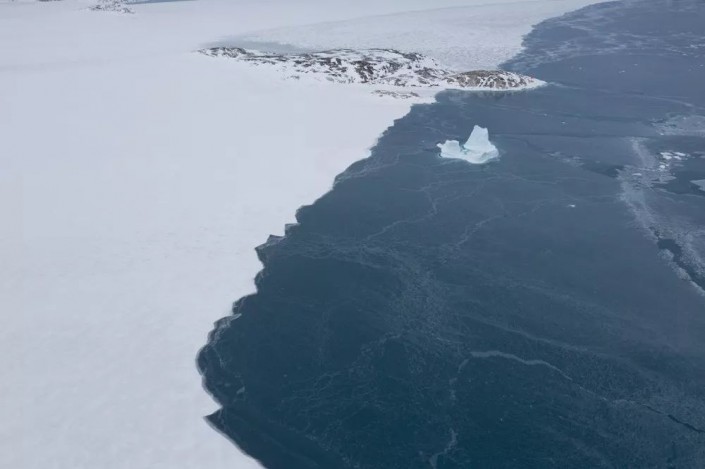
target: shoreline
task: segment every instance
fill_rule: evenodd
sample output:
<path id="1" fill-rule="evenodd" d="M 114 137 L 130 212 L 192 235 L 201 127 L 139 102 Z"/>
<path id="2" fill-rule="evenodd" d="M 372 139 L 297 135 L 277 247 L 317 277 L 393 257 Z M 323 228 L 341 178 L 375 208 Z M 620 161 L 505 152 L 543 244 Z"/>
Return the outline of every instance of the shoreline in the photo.
<path id="1" fill-rule="evenodd" d="M 682 80 L 682 100 L 654 107 L 648 90 L 635 99 L 629 75 L 622 76 L 624 58 L 643 44 L 644 25 L 659 24 L 665 16 L 685 30 L 674 52 L 682 71 L 691 63 L 702 66 L 702 59 L 687 48 L 697 34 L 697 20 L 681 17 L 677 6 L 613 3 L 548 22 L 532 34 L 533 46 L 522 59 L 534 65 L 517 71 L 560 83 L 583 81 L 580 91 L 560 86 L 490 99 L 470 93 L 445 93 L 432 104 L 416 107 L 386 132 L 368 157 L 338 176 L 334 188 L 312 204 L 301 208 L 284 238 L 271 239 L 257 249 L 265 268 L 257 276 L 258 292 L 235 303 L 232 320 L 219 322 L 198 359 L 205 383 L 223 407 L 209 419 L 223 433 L 275 469 L 330 467 L 435 467 L 459 467 L 515 464 L 519 461 L 550 461 L 566 467 L 627 466 L 637 460 L 645 464 L 696 467 L 703 457 L 702 424 L 705 413 L 693 378 L 704 367 L 702 297 L 663 260 L 668 249 L 679 263 L 683 253 L 674 238 L 657 243 L 643 233 L 624 201 L 623 179 L 648 171 L 627 148 L 635 134 L 652 140 L 663 160 L 685 161 L 696 141 L 662 141 L 655 123 L 701 101 L 695 81 Z M 431 144 L 459 135 L 474 124 L 492 129 L 503 159 L 480 168 L 456 159 L 443 161 Z M 645 54 L 633 67 L 654 64 L 654 81 L 636 79 L 638 85 L 659 95 L 665 91 L 657 77 L 669 77 L 671 56 Z M 568 30 L 586 43 L 574 53 L 552 61 Z M 634 35 L 622 54 L 609 49 L 610 34 Z M 599 71 L 613 88 L 609 98 L 586 71 Z M 605 55 L 590 40 L 606 37 Z M 547 60 L 532 62 L 538 50 Z M 698 200 L 690 200 L 693 214 L 697 214 Z M 593 28 L 577 29 L 587 18 Z M 330 452 L 344 462 L 330 462 Z"/>
<path id="2" fill-rule="evenodd" d="M 201 417 L 215 409 L 212 399 L 201 388 L 193 360 L 214 320 L 226 312 L 228 303 L 253 291 L 253 278 L 262 268 L 254 250 L 270 233 L 278 234 L 299 207 L 320 197 L 346 167 L 364 157 L 385 128 L 408 112 L 410 102 L 383 99 L 346 87 L 286 83 L 271 75 L 196 59 L 190 50 L 228 35 L 362 15 L 370 7 L 390 14 L 394 8 L 361 4 L 341 11 L 312 1 L 296 8 L 283 2 L 276 18 L 263 6 L 214 1 L 134 5 L 135 15 L 88 11 L 89 1 L 66 0 L 48 3 L 1 3 L 0 21 L 0 121 L 9 136 L 0 143 L 5 169 L 0 176 L 3 203 L 10 216 L 3 230 L 1 289 L 4 309 L 18 313 L 2 334 L 7 387 L 0 411 L 3 431 L 20 439 L 4 438 L 0 466 L 38 469 L 57 464 L 103 468 L 166 467 L 253 468 L 259 466 L 203 424 Z"/>

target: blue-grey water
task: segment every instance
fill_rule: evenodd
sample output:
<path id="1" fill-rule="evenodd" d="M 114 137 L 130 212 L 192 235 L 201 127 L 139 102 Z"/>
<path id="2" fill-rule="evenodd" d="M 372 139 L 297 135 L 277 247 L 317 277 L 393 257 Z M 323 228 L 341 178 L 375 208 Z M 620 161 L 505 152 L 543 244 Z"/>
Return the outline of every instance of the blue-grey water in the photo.
<path id="1" fill-rule="evenodd" d="M 333 190 L 297 213 L 298 222 L 257 249 L 265 268 L 257 277 L 257 294 L 238 300 L 231 316 L 218 322 L 198 360 L 206 386 L 223 408 L 208 418 L 215 427 L 270 469 L 561 468 L 704 468 L 705 457 L 705 198 L 694 181 L 705 179 L 705 2 L 698 0 L 647 0 L 603 3 L 542 23 L 525 39 L 526 51 L 504 66 L 553 83 L 535 91 L 512 93 L 443 92 L 434 104 L 418 106 L 388 129 L 370 155 L 339 176 Z M 502 157 L 484 166 L 438 157 L 437 142 L 465 138 L 475 124 L 487 127 Z"/>

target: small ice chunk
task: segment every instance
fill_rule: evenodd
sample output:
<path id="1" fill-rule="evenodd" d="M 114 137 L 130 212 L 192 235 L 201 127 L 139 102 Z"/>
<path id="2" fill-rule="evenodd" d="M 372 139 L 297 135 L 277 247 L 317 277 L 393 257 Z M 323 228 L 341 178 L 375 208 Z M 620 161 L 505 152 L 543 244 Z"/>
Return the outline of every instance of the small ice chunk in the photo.
<path id="1" fill-rule="evenodd" d="M 691 181 L 693 183 L 702 191 L 705 192 L 705 179 L 701 180 L 697 180 Z"/>
<path id="2" fill-rule="evenodd" d="M 660 152 L 661 157 L 666 160 L 676 159 L 677 160 L 681 160 L 689 155 L 686 154 L 686 153 L 674 151 L 663 151 L 665 152 Z"/>
<path id="3" fill-rule="evenodd" d="M 456 140 L 447 140 L 445 143 L 436 145 L 441 149 L 441 156 L 445 157 L 454 158 L 463 158 L 463 154 L 464 150 L 460 145 L 460 143 Z"/>
<path id="4" fill-rule="evenodd" d="M 473 164 L 484 164 L 491 160 L 499 157 L 499 153 L 495 145 L 490 142 L 489 137 L 488 129 L 475 125 L 466 143 L 461 146 L 457 140 L 447 140 L 445 143 L 436 145 L 440 148 L 442 157 L 451 158 L 462 159 Z"/>

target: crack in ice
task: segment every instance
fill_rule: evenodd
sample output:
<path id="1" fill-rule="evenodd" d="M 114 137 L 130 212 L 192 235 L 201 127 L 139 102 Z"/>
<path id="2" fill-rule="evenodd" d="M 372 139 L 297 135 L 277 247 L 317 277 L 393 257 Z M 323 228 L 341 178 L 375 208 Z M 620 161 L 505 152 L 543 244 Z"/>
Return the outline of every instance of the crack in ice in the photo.
<path id="1" fill-rule="evenodd" d="M 549 362 L 539 359 L 525 359 L 513 354 L 503 352 L 495 350 L 488 351 L 473 351 L 469 353 L 472 358 L 486 359 L 484 358 L 501 358 L 517 362 L 529 366 L 541 366 L 546 367 L 556 372 L 569 381 L 573 381 L 574 380 L 559 368 Z M 467 364 L 468 360 L 467 359 L 459 366 L 458 373 Z"/>

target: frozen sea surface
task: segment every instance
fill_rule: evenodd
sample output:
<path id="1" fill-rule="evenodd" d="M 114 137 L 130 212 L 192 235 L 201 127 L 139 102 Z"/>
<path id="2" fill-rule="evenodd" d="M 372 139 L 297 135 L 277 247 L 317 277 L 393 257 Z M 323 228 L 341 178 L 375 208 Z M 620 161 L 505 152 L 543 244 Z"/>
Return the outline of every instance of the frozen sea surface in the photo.
<path id="1" fill-rule="evenodd" d="M 208 389 L 223 406 L 209 421 L 242 448 L 272 469 L 345 468 L 664 468 L 697 469 L 705 466 L 705 341 L 705 199 L 690 182 L 705 179 L 705 137 L 698 123 L 705 119 L 705 3 L 696 0 L 605 2 L 540 24 L 526 40 L 526 51 L 504 66 L 554 84 L 530 92 L 491 94 L 444 92 L 434 104 L 416 106 L 384 134 L 368 159 L 358 162 L 338 177 L 333 190 L 297 213 L 298 224 L 289 226 L 284 237 L 272 237 L 257 250 L 265 268 L 257 278 L 257 293 L 236 302 L 233 315 L 220 321 L 198 359 Z M 437 145 L 449 139 L 462 141 L 475 124 L 489 129 L 502 157 L 485 166 L 439 157 Z"/>

